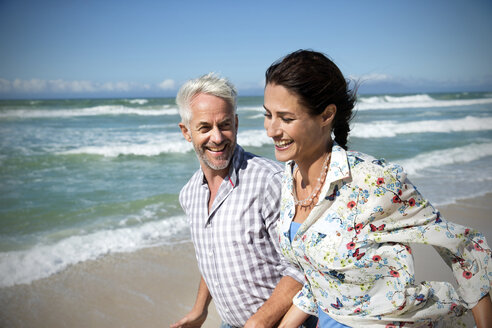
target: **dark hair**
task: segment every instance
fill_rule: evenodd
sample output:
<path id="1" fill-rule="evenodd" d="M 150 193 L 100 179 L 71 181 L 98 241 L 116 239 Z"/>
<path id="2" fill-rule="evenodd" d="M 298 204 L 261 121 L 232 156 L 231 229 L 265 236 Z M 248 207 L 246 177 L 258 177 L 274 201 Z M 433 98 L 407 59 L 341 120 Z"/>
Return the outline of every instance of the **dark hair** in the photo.
<path id="1" fill-rule="evenodd" d="M 299 102 L 309 109 L 311 115 L 320 115 L 328 105 L 334 104 L 337 110 L 332 126 L 336 141 L 342 148 L 347 149 L 347 139 L 350 130 L 349 123 L 353 116 L 352 112 L 353 110 L 356 98 L 356 91 L 348 89 L 348 84 L 338 67 L 326 56 L 321 53 L 309 50 L 298 50 L 273 63 L 266 71 L 266 84 L 273 84 L 282 86 L 299 97 Z"/>

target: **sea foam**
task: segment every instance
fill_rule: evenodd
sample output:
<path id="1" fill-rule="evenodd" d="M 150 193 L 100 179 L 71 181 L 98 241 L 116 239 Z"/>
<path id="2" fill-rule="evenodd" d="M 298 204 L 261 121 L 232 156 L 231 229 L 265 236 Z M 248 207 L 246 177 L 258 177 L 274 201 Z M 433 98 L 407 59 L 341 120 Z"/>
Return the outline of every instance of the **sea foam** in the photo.
<path id="1" fill-rule="evenodd" d="M 92 260 L 109 253 L 132 252 L 145 247 L 164 245 L 169 242 L 169 238 L 185 231 L 189 225 L 185 216 L 176 216 L 159 221 L 149 222 L 133 228 L 121 228 L 113 230 L 104 230 L 86 235 L 74 235 L 51 245 L 40 245 L 28 250 L 0 253 L 0 287 L 6 287 L 21 284 L 28 284 L 35 280 L 45 278 L 63 270 L 69 266 L 88 260 Z"/>
<path id="2" fill-rule="evenodd" d="M 426 94 L 419 94 L 421 95 L 401 96 L 402 97 L 389 96 L 359 97 L 357 102 L 356 109 L 359 110 L 393 109 L 404 108 L 417 108 L 440 107 L 467 106 L 473 105 L 488 104 L 492 104 L 492 98 L 471 99 L 439 100 L 435 99 Z"/>
<path id="3" fill-rule="evenodd" d="M 146 99 L 130 99 L 126 100 L 126 101 L 131 104 L 144 105 L 148 103 L 148 100 Z"/>
<path id="4" fill-rule="evenodd" d="M 366 138 L 396 137 L 395 136 L 401 134 L 426 133 L 430 132 L 445 133 L 465 131 L 473 131 L 492 130 L 492 117 L 480 117 L 469 116 L 459 119 L 437 120 L 416 121 L 404 123 L 393 121 L 384 121 L 365 123 L 355 123 L 349 135 L 353 137 Z"/>
<path id="5" fill-rule="evenodd" d="M 237 110 L 242 112 L 245 111 L 245 112 L 247 111 L 260 112 L 264 112 L 265 110 L 263 106 L 239 106 Z"/>
<path id="6" fill-rule="evenodd" d="M 167 134 L 159 137 L 150 135 L 146 137 L 148 139 L 135 140 L 135 143 L 122 143 L 78 147 L 77 148 L 58 152 L 61 155 L 80 155 L 84 154 L 91 155 L 97 155 L 107 157 L 114 157 L 130 155 L 141 156 L 157 156 L 168 153 L 186 153 L 193 150 L 193 146 L 178 134 Z M 272 144 L 272 140 L 267 136 L 265 131 L 263 129 L 259 130 L 249 130 L 238 133 L 237 140 L 238 144 L 245 146 L 260 147 L 264 145 Z"/>
<path id="7" fill-rule="evenodd" d="M 268 137 L 264 129 L 260 129 L 262 130 L 249 130 L 242 132 L 238 133 L 238 144 L 242 145 L 243 146 L 247 146 L 260 147 L 264 145 L 273 144 L 273 143 L 272 139 Z"/>
<path id="8" fill-rule="evenodd" d="M 410 159 L 403 160 L 398 162 L 405 170 L 408 174 L 417 174 L 427 168 L 437 167 L 441 168 L 446 165 L 469 163 L 492 155 L 492 143 L 481 143 L 483 144 L 474 143 L 466 146 L 457 147 L 449 149 L 438 150 L 424 153 L 422 153 Z"/>
<path id="9" fill-rule="evenodd" d="M 66 118 L 73 117 L 96 116 L 109 116 L 126 115 L 155 116 L 178 115 L 178 110 L 175 106 L 165 105 L 155 109 L 147 109 L 127 107 L 125 106 L 104 105 L 100 106 L 76 109 L 46 110 L 37 109 L 35 110 L 27 109 L 8 110 L 0 112 L 0 119 L 21 119 L 44 118 Z"/>
<path id="10" fill-rule="evenodd" d="M 79 154 L 98 155 L 106 157 L 115 157 L 128 155 L 143 156 L 156 156 L 167 153 L 185 153 L 192 150 L 193 148 L 191 144 L 183 140 L 182 142 L 159 143 L 145 144 L 108 145 L 104 146 L 87 146 L 61 152 L 58 154 L 65 155 L 74 155 Z"/>

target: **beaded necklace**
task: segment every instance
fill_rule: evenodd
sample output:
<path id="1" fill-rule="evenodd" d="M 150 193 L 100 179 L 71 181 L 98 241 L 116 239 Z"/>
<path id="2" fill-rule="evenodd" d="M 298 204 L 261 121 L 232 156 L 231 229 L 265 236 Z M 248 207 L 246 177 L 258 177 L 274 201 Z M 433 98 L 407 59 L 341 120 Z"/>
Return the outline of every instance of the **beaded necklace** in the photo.
<path id="1" fill-rule="evenodd" d="M 296 172 L 294 172 L 294 189 L 292 193 L 294 198 L 294 202 L 296 206 L 307 207 L 311 206 L 314 200 L 320 191 L 326 177 L 328 170 L 328 163 L 331 157 L 331 152 L 329 152 L 323 164 L 320 176 L 317 180 L 317 184 L 312 193 L 306 198 L 302 200 L 298 200 L 297 197 L 297 193 L 295 179 Z M 296 167 L 297 171 L 299 171 L 298 167 Z"/>

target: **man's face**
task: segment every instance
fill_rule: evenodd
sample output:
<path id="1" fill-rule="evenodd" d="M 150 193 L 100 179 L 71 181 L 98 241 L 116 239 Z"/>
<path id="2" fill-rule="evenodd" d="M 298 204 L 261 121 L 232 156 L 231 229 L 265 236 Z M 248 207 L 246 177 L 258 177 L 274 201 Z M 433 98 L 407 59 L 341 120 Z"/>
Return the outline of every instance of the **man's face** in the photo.
<path id="1" fill-rule="evenodd" d="M 237 117 L 234 113 L 233 109 L 224 99 L 208 94 L 200 93 L 193 98 L 191 104 L 191 119 L 187 128 L 182 122 L 179 125 L 186 140 L 192 142 L 203 169 L 210 169 L 216 171 L 227 170 L 235 148 L 238 122 Z"/>

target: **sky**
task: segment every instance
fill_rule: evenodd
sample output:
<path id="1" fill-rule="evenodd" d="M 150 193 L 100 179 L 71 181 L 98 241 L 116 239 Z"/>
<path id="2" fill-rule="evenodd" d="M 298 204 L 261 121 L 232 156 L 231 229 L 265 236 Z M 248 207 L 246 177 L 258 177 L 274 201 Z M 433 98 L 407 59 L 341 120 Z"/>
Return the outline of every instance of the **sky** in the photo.
<path id="1" fill-rule="evenodd" d="M 136 1 L 114 0 L 0 0 L 0 98 L 157 97 L 173 97 L 186 80 L 214 71 L 230 79 L 236 86 L 240 95 L 262 95 L 265 70 L 276 60 L 297 49 L 311 49 L 325 53 L 339 66 L 346 78 L 360 83 L 359 93 L 395 93 L 492 91 L 492 1 L 488 0 L 396 0 L 312 1 L 272 0 L 246 1 L 140 0 Z"/>

